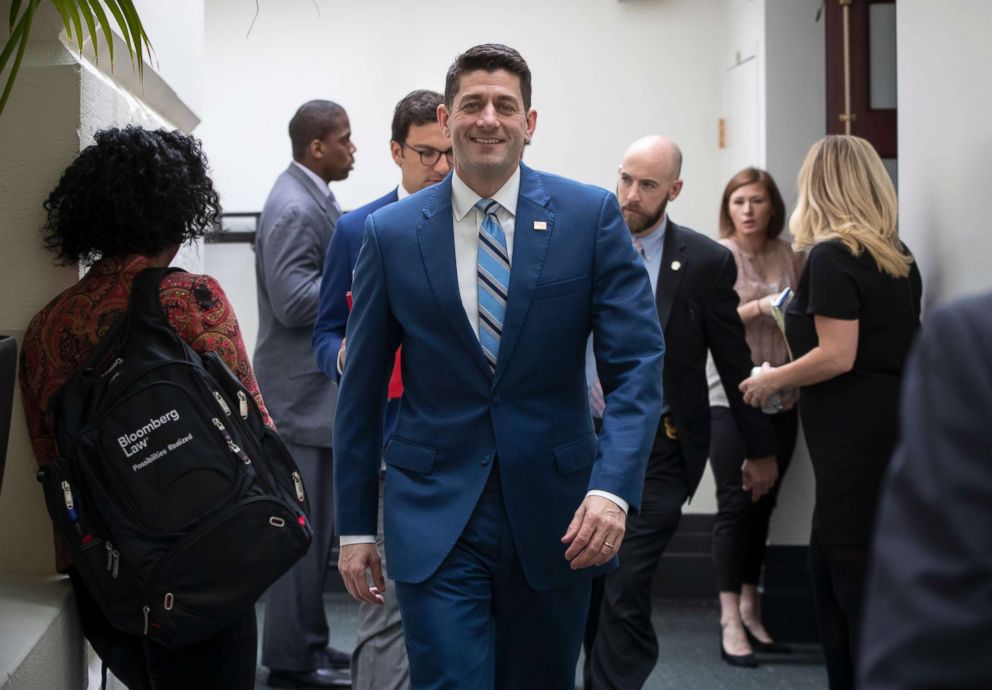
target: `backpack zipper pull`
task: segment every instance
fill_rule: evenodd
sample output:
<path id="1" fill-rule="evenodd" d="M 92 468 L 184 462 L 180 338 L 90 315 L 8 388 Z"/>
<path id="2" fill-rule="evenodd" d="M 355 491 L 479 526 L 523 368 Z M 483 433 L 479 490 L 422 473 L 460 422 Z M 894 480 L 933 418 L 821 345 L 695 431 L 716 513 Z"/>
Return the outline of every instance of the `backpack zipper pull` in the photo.
<path id="1" fill-rule="evenodd" d="M 108 368 L 101 376 L 105 377 L 109 374 L 121 364 L 124 362 L 123 358 L 117 357 L 113 362 Z"/>
<path id="2" fill-rule="evenodd" d="M 213 395 L 220 406 L 226 417 L 227 416 L 231 416 L 231 410 L 227 403 L 222 396 L 218 391 L 213 391 Z"/>
<path id="3" fill-rule="evenodd" d="M 251 464 L 251 460 L 233 440 L 220 420 L 216 418 L 212 418 L 213 424 L 221 431 L 223 436 L 230 451 L 241 459 L 244 464 Z"/>
<path id="4" fill-rule="evenodd" d="M 239 404 L 239 410 L 240 414 L 243 419 L 247 420 L 248 416 L 248 405 L 247 396 L 244 392 L 239 390 L 237 393 Z"/>
<path id="5" fill-rule="evenodd" d="M 68 481 L 61 481 L 61 487 L 63 491 L 64 499 L 65 504 L 67 511 L 72 511 L 74 507 L 74 504 L 70 485 Z"/>
<path id="6" fill-rule="evenodd" d="M 144 625 L 144 635 L 147 636 L 149 627 L 149 620 L 150 606 L 144 605 L 142 611 L 143 609 Z"/>
<path id="7" fill-rule="evenodd" d="M 300 503 L 303 503 L 305 499 L 304 489 L 300 473 L 298 471 L 294 471 L 291 476 L 294 482 L 296 494 L 297 498 Z"/>
<path id="8" fill-rule="evenodd" d="M 114 551 L 112 543 L 108 541 L 105 544 L 107 561 L 106 562 L 106 570 L 111 572 L 113 564 L 113 551 Z"/>
<path id="9" fill-rule="evenodd" d="M 119 569 L 119 559 L 120 555 L 118 550 L 112 550 L 112 578 L 116 579 L 118 577 Z"/>

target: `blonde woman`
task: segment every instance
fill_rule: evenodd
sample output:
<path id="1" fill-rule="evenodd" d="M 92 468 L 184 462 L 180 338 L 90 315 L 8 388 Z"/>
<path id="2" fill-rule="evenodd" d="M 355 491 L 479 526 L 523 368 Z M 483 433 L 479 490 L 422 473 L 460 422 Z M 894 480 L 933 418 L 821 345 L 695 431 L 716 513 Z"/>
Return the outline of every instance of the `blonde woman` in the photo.
<path id="1" fill-rule="evenodd" d="M 869 542 L 881 481 L 896 441 L 899 388 L 904 362 L 919 324 L 921 279 L 912 255 L 897 235 L 897 195 L 879 156 L 868 142 L 857 137 L 831 135 L 817 142 L 808 153 L 798 178 L 799 198 L 789 223 L 797 248 L 809 251 L 796 294 L 786 313 L 786 334 L 795 360 L 777 368 L 768 367 L 740 384 L 747 402 L 758 407 L 779 390 L 799 387 L 801 418 L 816 478 L 816 496 L 809 554 L 816 606 L 831 690 L 852 688 Z"/>
<path id="2" fill-rule="evenodd" d="M 710 462 L 716 482 L 718 508 L 713 530 L 713 555 L 720 601 L 723 659 L 734 666 L 754 666 L 753 652 L 773 653 L 789 651 L 774 642 L 762 622 L 757 588 L 765 554 L 769 522 L 779 489 L 795 447 L 798 425 L 795 388 L 781 396 L 779 408 L 768 416 L 776 432 L 778 480 L 771 490 L 756 501 L 742 487 L 742 468 L 746 455 L 746 443 L 734 420 L 722 384 L 714 366 L 708 366 L 712 428 Z M 779 365 L 789 362 L 787 344 L 771 313 L 772 300 L 787 287 L 796 290 L 804 259 L 779 237 L 785 225 L 785 205 L 776 183 L 766 171 L 750 167 L 735 174 L 726 185 L 722 198 L 719 217 L 720 243 L 731 250 L 738 271 L 734 289 L 740 298 L 738 313 L 743 323 L 752 363 Z"/>

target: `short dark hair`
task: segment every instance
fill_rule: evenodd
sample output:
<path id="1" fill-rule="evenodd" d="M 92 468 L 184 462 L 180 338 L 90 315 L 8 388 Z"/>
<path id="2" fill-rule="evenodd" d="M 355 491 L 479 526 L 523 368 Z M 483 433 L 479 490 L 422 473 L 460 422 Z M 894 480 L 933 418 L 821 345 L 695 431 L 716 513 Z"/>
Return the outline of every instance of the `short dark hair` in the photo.
<path id="1" fill-rule="evenodd" d="M 785 216 L 785 204 L 778 188 L 774 180 L 768 172 L 752 167 L 748 167 L 735 174 L 727 184 L 723 193 L 720 210 L 719 225 L 719 233 L 721 238 L 730 237 L 736 231 L 729 213 L 729 200 L 734 191 L 744 186 L 757 183 L 763 185 L 767 191 L 771 202 L 773 212 L 767 230 L 767 238 L 772 239 L 778 237 L 784 228 Z"/>
<path id="2" fill-rule="evenodd" d="M 446 106 L 451 107 L 455 96 L 459 89 L 461 76 L 470 72 L 481 70 L 491 73 L 500 70 L 504 70 L 518 77 L 525 110 L 531 108 L 531 73 L 526 62 L 516 50 L 501 44 L 482 44 L 471 48 L 459 55 L 449 68 L 446 77 L 444 99 Z"/>
<path id="3" fill-rule="evenodd" d="M 293 160 L 301 161 L 311 141 L 323 139 L 336 129 L 338 116 L 346 114 L 345 110 L 339 105 L 331 101 L 325 100 L 312 100 L 303 104 L 296 112 L 290 121 L 288 129 L 292 145 Z"/>
<path id="4" fill-rule="evenodd" d="M 134 126 L 97 131 L 94 143 L 84 149 L 65 171 L 44 204 L 48 219 L 44 226 L 44 243 L 62 265 L 78 262 L 91 263 L 100 258 L 136 254 L 155 255 L 174 245 L 202 236 L 217 225 L 221 211 L 219 199 L 208 173 L 208 165 L 199 140 L 177 131 L 149 130 Z"/>
<path id="5" fill-rule="evenodd" d="M 398 102 L 394 111 L 392 122 L 392 135 L 391 140 L 401 144 L 405 143 L 411 126 L 420 126 L 425 124 L 437 122 L 437 108 L 443 101 L 443 97 L 440 93 L 429 90 L 416 90 L 411 92 Z"/>

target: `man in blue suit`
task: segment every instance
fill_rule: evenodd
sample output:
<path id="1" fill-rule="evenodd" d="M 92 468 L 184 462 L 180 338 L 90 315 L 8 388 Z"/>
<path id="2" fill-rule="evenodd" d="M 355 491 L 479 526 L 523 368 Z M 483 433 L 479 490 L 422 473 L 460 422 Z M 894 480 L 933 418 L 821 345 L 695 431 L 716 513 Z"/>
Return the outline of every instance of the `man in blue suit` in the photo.
<path id="1" fill-rule="evenodd" d="M 402 172 L 400 185 L 375 201 L 341 216 L 325 258 L 320 304 L 313 335 L 313 343 L 318 362 L 325 374 L 338 381 L 345 362 L 345 335 L 349 309 L 346 296 L 351 289 L 353 273 L 362 242 L 365 220 L 374 211 L 442 180 L 449 173 L 452 154 L 451 145 L 437 121 L 437 109 L 444 99 L 440 93 L 427 90 L 416 90 L 404 97 L 395 108 L 392 124 L 391 154 Z M 401 617 L 393 586 L 386 572 L 386 562 L 383 558 L 382 570 L 386 583 L 382 606 L 361 603 L 357 618 L 357 637 L 351 665 L 353 690 L 406 690 L 410 684 Z M 387 403 L 384 438 L 387 442 L 395 427 L 401 398 L 393 397 Z M 381 519 L 376 541 L 381 546 L 383 540 Z"/>
<path id="2" fill-rule="evenodd" d="M 638 509 L 647 457 L 660 416 L 663 340 L 648 279 L 631 245 L 617 202 L 609 192 L 532 170 L 519 161 L 535 129 L 537 113 L 530 108 L 530 71 L 518 52 L 503 45 L 481 45 L 462 53 L 449 69 L 439 122 L 452 141 L 456 169 L 443 182 L 374 212 L 368 219 L 353 283 L 354 306 L 348 328 L 348 361 L 341 383 L 335 426 L 335 491 L 339 533 L 350 541 L 341 547 L 339 569 L 352 596 L 372 604 L 385 586 L 375 543 L 379 464 L 387 383 L 396 347 L 402 345 L 403 396 L 397 427 L 385 453 L 384 527 L 386 548 L 404 622 L 413 689 L 471 688 L 572 690 L 592 577 L 611 568 L 625 531 L 625 511 Z M 595 352 L 606 400 L 602 431 L 597 440 L 585 392 L 584 351 L 589 332 L 595 333 Z"/>

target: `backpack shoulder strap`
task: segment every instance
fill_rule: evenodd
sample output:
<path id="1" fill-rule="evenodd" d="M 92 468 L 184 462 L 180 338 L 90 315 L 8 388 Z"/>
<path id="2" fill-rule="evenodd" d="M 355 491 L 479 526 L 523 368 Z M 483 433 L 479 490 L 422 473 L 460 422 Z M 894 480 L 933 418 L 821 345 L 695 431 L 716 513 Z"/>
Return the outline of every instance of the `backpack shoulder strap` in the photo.
<path id="1" fill-rule="evenodd" d="M 161 304 L 160 291 L 161 281 L 169 274 L 183 271 L 183 269 L 175 267 L 146 268 L 136 275 L 132 287 L 127 313 L 129 320 L 133 321 L 135 316 L 139 315 L 142 320 L 155 320 L 168 325 L 168 317 Z"/>

